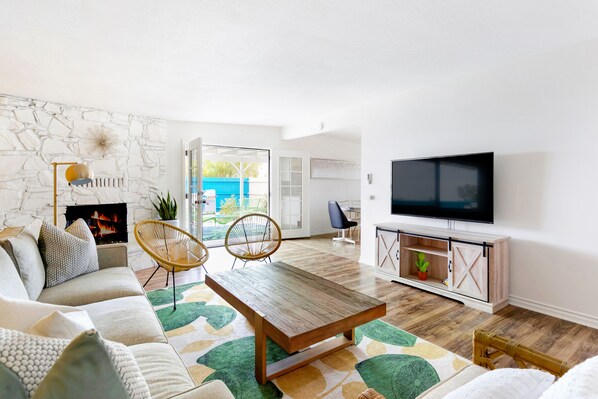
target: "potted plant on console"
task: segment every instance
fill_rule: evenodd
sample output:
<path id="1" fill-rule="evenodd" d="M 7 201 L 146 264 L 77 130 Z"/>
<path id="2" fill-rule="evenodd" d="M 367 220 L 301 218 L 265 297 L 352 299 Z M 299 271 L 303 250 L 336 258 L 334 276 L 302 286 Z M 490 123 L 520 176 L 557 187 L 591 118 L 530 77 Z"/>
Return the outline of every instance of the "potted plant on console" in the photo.
<path id="1" fill-rule="evenodd" d="M 423 281 L 427 280 L 427 270 L 429 266 L 429 261 L 426 261 L 426 256 L 424 253 L 418 252 L 417 255 L 417 259 L 415 263 L 418 270 L 418 279 Z"/>
<path id="2" fill-rule="evenodd" d="M 158 195 L 157 198 L 157 204 L 153 202 L 152 203 L 159 215 L 160 219 L 164 222 L 172 225 L 179 228 L 179 222 L 177 218 L 177 203 L 175 198 L 171 196 L 169 192 L 168 192 L 166 197 Z"/>

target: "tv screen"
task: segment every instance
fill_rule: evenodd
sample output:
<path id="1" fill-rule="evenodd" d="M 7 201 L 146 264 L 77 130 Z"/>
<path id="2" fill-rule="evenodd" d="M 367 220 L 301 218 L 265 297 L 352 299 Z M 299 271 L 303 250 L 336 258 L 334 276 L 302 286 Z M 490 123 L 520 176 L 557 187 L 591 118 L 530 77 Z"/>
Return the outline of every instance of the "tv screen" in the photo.
<path id="1" fill-rule="evenodd" d="M 494 219 L 493 182 L 494 153 L 480 153 L 474 154 L 407 160 L 397 160 L 392 162 L 392 189 L 391 210 L 392 214 L 488 223 L 493 223 Z"/>

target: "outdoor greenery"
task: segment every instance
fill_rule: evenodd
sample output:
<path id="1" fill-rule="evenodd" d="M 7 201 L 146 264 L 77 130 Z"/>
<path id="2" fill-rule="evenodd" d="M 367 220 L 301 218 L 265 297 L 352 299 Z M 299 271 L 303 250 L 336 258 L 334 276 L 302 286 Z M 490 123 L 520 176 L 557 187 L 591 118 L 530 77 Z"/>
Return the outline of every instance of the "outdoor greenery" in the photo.
<path id="1" fill-rule="evenodd" d="M 221 202 L 220 214 L 225 215 L 232 215 L 239 211 L 239 206 L 235 195 L 231 195 L 231 196 Z"/>
<path id="2" fill-rule="evenodd" d="M 169 192 L 168 192 L 166 197 L 159 195 L 157 197 L 158 202 L 157 204 L 153 202 L 152 203 L 154 207 L 157 211 L 159 215 L 162 220 L 176 220 L 177 216 L 177 203 L 175 198 L 171 196 Z"/>
<path id="3" fill-rule="evenodd" d="M 202 169 L 203 177 L 220 177 L 222 178 L 239 177 L 240 162 L 218 161 L 214 161 L 204 160 Z M 251 163 L 244 163 L 244 169 L 243 176 L 247 178 L 255 178 L 259 176 L 260 163 L 256 162 Z"/>

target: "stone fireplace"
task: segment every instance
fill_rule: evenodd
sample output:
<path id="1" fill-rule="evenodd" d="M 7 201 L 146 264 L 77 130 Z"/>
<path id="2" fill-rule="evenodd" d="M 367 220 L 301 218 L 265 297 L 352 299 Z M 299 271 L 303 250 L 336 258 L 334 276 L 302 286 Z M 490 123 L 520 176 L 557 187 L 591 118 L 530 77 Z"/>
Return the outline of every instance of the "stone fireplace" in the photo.
<path id="1" fill-rule="evenodd" d="M 95 239 L 97 245 L 128 242 L 127 221 L 127 203 L 115 203 L 113 204 L 75 205 L 66 207 L 66 225 L 68 226 L 81 217 L 87 223 Z"/>
<path id="2" fill-rule="evenodd" d="M 94 108 L 61 104 L 41 100 L 9 96 L 0 94 L 0 226 L 25 226 L 35 219 L 53 220 L 53 181 L 52 162 L 81 162 L 91 167 L 96 177 L 89 185 L 70 187 L 64 177 L 65 168 L 60 168 L 57 177 L 57 226 L 64 228 L 71 221 L 81 216 L 95 230 L 98 243 L 125 242 L 128 248 L 128 264 L 135 270 L 153 266 L 152 261 L 136 242 L 133 232 L 135 224 L 141 220 L 154 218 L 156 213 L 151 202 L 164 190 L 164 176 L 166 169 L 166 121 L 157 118 L 112 112 Z M 101 134 L 110 135 L 114 145 L 106 150 L 97 145 Z M 106 209 L 106 205 L 124 208 L 115 219 L 114 210 Z M 118 227 L 118 233 L 110 232 Z"/>

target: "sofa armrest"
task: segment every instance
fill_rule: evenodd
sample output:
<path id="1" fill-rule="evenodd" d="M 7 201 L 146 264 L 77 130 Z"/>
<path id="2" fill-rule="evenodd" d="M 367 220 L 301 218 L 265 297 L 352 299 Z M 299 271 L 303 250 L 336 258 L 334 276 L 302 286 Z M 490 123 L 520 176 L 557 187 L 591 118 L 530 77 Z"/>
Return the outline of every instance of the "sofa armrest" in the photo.
<path id="1" fill-rule="evenodd" d="M 531 366 L 548 372 L 558 377 L 560 377 L 568 371 L 570 367 L 566 362 L 553 357 L 520 344 L 516 341 L 505 338 L 484 330 L 475 330 L 473 334 L 473 357 L 472 361 L 477 365 L 493 370 L 496 368 L 494 360 L 504 355 L 512 357 L 520 368 L 528 368 Z"/>
<path id="2" fill-rule="evenodd" d="M 193 388 L 187 391 L 178 394 L 169 398 L 170 399 L 216 399 L 214 398 L 223 399 L 234 399 L 234 397 L 230 391 L 222 381 L 218 380 L 214 380 L 200 385 Z"/>
<path id="3" fill-rule="evenodd" d="M 117 244 L 109 244 L 105 245 L 97 246 L 97 250 L 99 265 L 99 269 L 104 269 L 114 267 L 128 267 L 128 258 L 127 245 L 123 243 L 119 243 Z"/>

